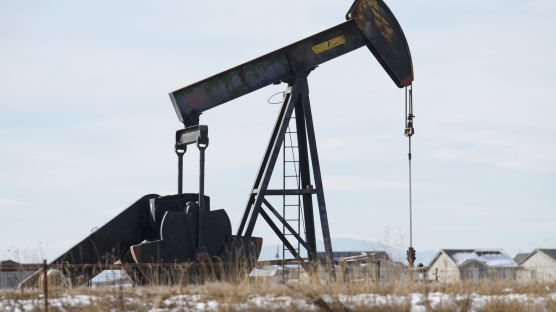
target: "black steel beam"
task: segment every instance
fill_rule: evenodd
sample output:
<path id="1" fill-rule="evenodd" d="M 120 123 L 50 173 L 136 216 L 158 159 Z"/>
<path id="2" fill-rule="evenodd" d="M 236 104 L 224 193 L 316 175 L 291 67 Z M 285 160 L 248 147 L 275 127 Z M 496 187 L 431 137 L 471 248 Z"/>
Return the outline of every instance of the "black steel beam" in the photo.
<path id="1" fill-rule="evenodd" d="M 187 125 L 198 123 L 198 117 L 200 113 L 224 103 L 273 83 L 286 80 L 300 72 L 306 71 L 332 59 L 366 45 L 371 51 L 399 88 L 409 85 L 413 80 L 413 71 L 410 52 L 403 31 L 393 14 L 382 0 L 356 0 L 347 15 L 348 21 L 277 50 L 193 84 L 174 91 L 169 94 L 179 119 Z"/>
<path id="2" fill-rule="evenodd" d="M 304 108 L 303 99 L 307 97 L 309 93 L 308 82 L 304 91 L 301 102 L 296 103 L 295 111 L 296 115 L 297 140 L 298 144 L 299 162 L 299 169 L 302 188 L 312 187 L 311 183 L 309 158 L 307 144 L 306 125 L 305 127 L 306 119 Z M 304 217 L 305 223 L 305 232 L 308 245 L 308 257 L 311 261 L 317 259 L 316 234 L 314 219 L 312 194 L 305 194 L 302 196 Z M 318 190 L 314 190 L 316 194 Z"/>
<path id="3" fill-rule="evenodd" d="M 151 194 L 142 197 L 107 223 L 95 231 L 90 234 L 84 239 L 49 264 L 112 264 L 121 259 L 124 254 L 128 252 L 131 245 L 137 244 L 146 239 L 143 229 L 144 225 L 144 220 L 148 220 L 147 214 L 149 210 L 149 200 L 160 196 L 155 194 Z M 80 286 L 101 272 L 93 268 L 83 268 L 71 268 L 65 269 L 63 273 L 71 279 L 73 286 Z M 28 287 L 35 286 L 40 274 L 39 270 L 21 282 L 20 287 Z"/>
<path id="4" fill-rule="evenodd" d="M 253 196 L 254 191 L 259 189 L 264 171 L 268 163 L 274 141 L 275 141 L 278 135 L 283 117 L 292 95 L 291 92 L 291 87 L 288 87 L 283 104 L 282 105 L 274 126 L 274 127 L 262 160 L 259 166 L 259 169 L 253 185 L 251 193 L 250 193 L 238 228 L 237 235 L 239 236 L 243 235 L 244 228 L 251 213 L 251 209 L 255 198 L 254 194 Z"/>
<path id="5" fill-rule="evenodd" d="M 263 199 L 263 202 L 265 205 L 275 216 L 290 232 L 299 242 L 305 248 L 309 251 L 309 247 L 307 244 L 303 239 L 291 226 L 276 210 L 266 199 Z"/>
<path id="6" fill-rule="evenodd" d="M 291 244 L 272 220 L 264 210 L 260 210 L 260 214 L 267 223 L 275 233 L 278 237 L 288 249 L 293 256 L 306 268 L 302 259 L 299 254 Z"/>
<path id="7" fill-rule="evenodd" d="M 348 21 L 315 35 L 255 59 L 191 85 L 169 93 L 178 117 L 182 122 L 186 120 L 188 115 L 197 114 L 276 82 L 281 81 L 298 72 L 307 70 L 336 57 L 361 47 L 367 44 L 365 37 L 353 21 Z M 342 44 L 316 54 L 312 47 L 335 39 Z"/>
<path id="8" fill-rule="evenodd" d="M 308 195 L 315 194 L 318 192 L 314 189 L 299 189 L 301 190 L 293 189 L 287 189 L 283 190 L 277 189 L 274 189 L 270 190 L 266 190 L 265 195 L 271 195 L 275 196 L 280 195 Z M 254 192 L 251 194 L 258 194 L 259 190 L 257 189 L 252 191 Z"/>
<path id="9" fill-rule="evenodd" d="M 309 145 L 311 160 L 315 182 L 315 187 L 317 190 L 317 200 L 325 250 L 326 258 L 328 262 L 332 263 L 333 259 L 332 248 L 329 228 L 324 194 L 319 160 L 316 142 L 315 134 L 308 93 L 303 100 L 305 118 L 307 130 L 307 137 Z"/>
<path id="10" fill-rule="evenodd" d="M 295 91 L 298 81 L 306 79 L 307 73 L 301 73 L 293 86 L 288 88 L 287 95 L 282 110 L 282 115 L 277 122 L 273 135 L 270 141 L 258 174 L 253 189 L 259 189 L 258 193 L 251 197 L 252 191 L 248 200 L 248 204 L 245 209 L 243 217 L 238 230 L 238 235 L 251 236 L 254 229 L 257 218 L 264 195 L 268 187 L 283 140 L 296 102 L 300 95 Z"/>

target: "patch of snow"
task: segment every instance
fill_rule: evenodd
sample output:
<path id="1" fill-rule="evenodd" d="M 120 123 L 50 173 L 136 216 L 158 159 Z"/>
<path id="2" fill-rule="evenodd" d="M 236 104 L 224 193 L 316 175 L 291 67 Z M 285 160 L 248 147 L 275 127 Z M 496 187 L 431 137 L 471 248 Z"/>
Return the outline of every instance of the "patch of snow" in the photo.
<path id="1" fill-rule="evenodd" d="M 0 301 L 0 311 L 9 311 L 18 312 L 31 311 L 44 307 L 44 300 L 42 296 L 37 299 L 33 299 L 15 300 L 11 299 Z M 80 295 L 72 296 L 68 295 L 64 295 L 58 298 L 53 298 L 48 300 L 49 307 L 54 307 L 61 308 L 62 310 L 66 307 L 77 307 L 90 305 L 93 300 L 97 299 L 97 296 L 84 295 Z"/>
<path id="2" fill-rule="evenodd" d="M 249 276 L 254 277 L 270 277 L 275 276 L 280 266 L 274 265 L 269 265 L 271 266 L 266 266 L 259 268 L 253 268 L 253 269 L 249 275 Z"/>
<path id="3" fill-rule="evenodd" d="M 412 293 L 410 299 L 411 297 L 411 312 L 426 312 L 426 302 L 424 301 L 428 300 L 423 294 L 417 293 Z"/>
<path id="4" fill-rule="evenodd" d="M 250 297 L 247 301 L 247 303 L 255 306 L 262 309 L 267 310 L 275 309 L 277 306 L 284 307 L 284 306 L 295 307 L 300 310 L 316 310 L 319 308 L 306 300 L 303 300 L 286 296 L 272 296 L 268 295 L 266 296 L 256 296 Z"/>
<path id="5" fill-rule="evenodd" d="M 324 294 L 314 298 L 308 297 L 303 299 L 287 296 L 250 296 L 244 302 L 238 303 L 220 302 L 209 296 L 198 294 L 183 294 L 164 299 L 162 303 L 155 308 L 152 303 L 143 301 L 138 298 L 126 298 L 137 305 L 142 305 L 151 312 L 173 311 L 214 311 L 227 310 L 236 311 L 257 308 L 261 310 L 273 310 L 279 307 L 289 307 L 293 310 L 315 311 L 321 308 L 315 303 L 315 299 L 321 299 L 332 307 L 339 303 L 350 309 L 357 307 L 366 306 L 370 307 L 378 305 L 401 305 L 409 303 L 412 312 L 425 312 L 428 307 L 435 308 L 442 304 L 456 304 L 457 301 L 470 300 L 471 311 L 478 311 L 490 301 L 495 300 L 516 301 L 529 304 L 533 307 L 540 307 L 546 305 L 548 299 L 556 299 L 556 292 L 543 296 L 524 294 L 482 295 L 476 293 L 468 294 L 448 294 L 437 292 L 426 295 L 421 293 L 413 293 L 409 295 L 382 295 L 369 293 L 353 295 L 330 295 Z M 88 306 L 99 300 L 111 300 L 116 298 L 104 298 L 88 295 L 62 295 L 64 296 L 49 299 L 49 306 L 64 310 L 69 307 L 76 308 Z M 45 302 L 39 297 L 35 299 L 17 300 L 10 299 L 0 300 L 0 311 L 7 311 L 22 312 L 36 310 L 42 308 Z"/>
<path id="6" fill-rule="evenodd" d="M 475 250 L 473 251 L 464 251 L 455 253 L 451 255 L 454 260 L 458 266 L 469 260 L 474 260 L 478 261 L 483 262 L 488 266 L 495 267 L 518 267 L 518 264 L 502 250 Z"/>

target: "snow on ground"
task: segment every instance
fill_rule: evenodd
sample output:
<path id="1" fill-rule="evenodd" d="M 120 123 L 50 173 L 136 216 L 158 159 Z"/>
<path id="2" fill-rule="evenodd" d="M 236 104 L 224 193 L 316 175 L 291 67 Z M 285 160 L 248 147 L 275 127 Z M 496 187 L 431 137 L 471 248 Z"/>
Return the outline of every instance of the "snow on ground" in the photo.
<path id="1" fill-rule="evenodd" d="M 292 310 L 313 311 L 319 310 L 321 303 L 317 301 L 321 298 L 323 302 L 332 307 L 340 305 L 349 308 L 380 305 L 404 305 L 410 303 L 412 312 L 425 312 L 427 304 L 434 308 L 436 305 L 455 303 L 461 300 L 471 300 L 471 311 L 477 311 L 490 300 L 518 301 L 536 306 L 545 305 L 548 299 L 556 300 L 556 292 L 544 297 L 524 294 L 484 295 L 477 294 L 463 295 L 453 295 L 442 293 L 431 293 L 427 295 L 419 293 L 414 293 L 407 296 L 397 295 L 362 294 L 354 295 L 322 295 L 316 298 L 299 299 L 288 296 L 249 296 L 245 302 L 239 303 L 230 303 L 220 302 L 200 294 L 186 294 L 178 295 L 165 299 L 154 306 L 152 302 L 144 303 L 138 298 L 125 298 L 126 306 L 130 304 L 152 312 L 181 311 L 190 311 L 245 310 L 249 308 L 257 308 L 263 310 L 272 310 L 287 307 Z M 56 307 L 61 311 L 73 308 L 84 307 L 107 300 L 113 300 L 117 298 L 109 298 L 90 295 L 64 295 L 60 297 L 49 299 L 49 307 Z M 9 311 L 18 312 L 29 311 L 43 307 L 43 298 L 22 300 L 0 300 L 0 311 Z"/>
<path id="2" fill-rule="evenodd" d="M 11 299 L 0 301 L 0 311 L 12 311 L 14 312 L 33 311 L 44 306 L 44 300 L 41 294 L 41 297 L 36 299 L 16 300 Z M 90 305 L 95 296 L 83 295 L 77 295 L 73 296 L 65 295 L 58 298 L 48 299 L 49 307 L 57 307 L 62 310 L 66 307 L 73 307 L 86 306 Z"/>

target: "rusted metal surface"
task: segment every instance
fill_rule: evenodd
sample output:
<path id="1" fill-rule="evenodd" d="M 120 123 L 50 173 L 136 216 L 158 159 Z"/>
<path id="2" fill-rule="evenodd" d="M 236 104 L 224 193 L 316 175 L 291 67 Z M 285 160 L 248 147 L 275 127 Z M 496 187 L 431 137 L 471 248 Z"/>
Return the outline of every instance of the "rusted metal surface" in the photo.
<path id="1" fill-rule="evenodd" d="M 169 93 L 179 119 L 183 122 L 187 121 L 189 115 L 194 115 L 273 83 L 283 81 L 295 73 L 312 68 L 331 59 L 351 51 L 365 45 L 365 40 L 358 28 L 351 20 L 280 49 L 183 88 Z M 346 42 L 333 48 L 315 54 L 312 48 L 333 38 L 344 35 Z"/>
<path id="2" fill-rule="evenodd" d="M 364 0 L 362 1 L 356 1 L 348 12 L 346 17 L 353 20 L 364 34 L 368 41 L 367 46 L 377 59 L 399 88 L 410 85 L 414 78 L 410 51 L 404 34 L 397 20 L 389 9 L 382 0 Z"/>
<path id="3" fill-rule="evenodd" d="M 361 47 L 366 44 L 399 88 L 410 84 L 413 79 L 413 73 L 410 54 L 404 34 L 394 16 L 382 0 L 356 0 L 348 14 L 352 18 L 348 21 L 270 53 L 170 93 L 170 97 L 179 119 L 188 126 L 198 123 L 198 115 L 209 109 L 273 83 L 282 81 L 291 82 L 292 77 L 297 73 L 309 70 L 327 61 Z"/>

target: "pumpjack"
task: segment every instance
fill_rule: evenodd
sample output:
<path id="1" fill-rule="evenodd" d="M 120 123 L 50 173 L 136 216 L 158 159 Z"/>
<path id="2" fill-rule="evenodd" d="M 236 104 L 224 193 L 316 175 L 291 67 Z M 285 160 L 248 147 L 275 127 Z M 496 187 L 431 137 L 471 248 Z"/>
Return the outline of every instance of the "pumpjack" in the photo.
<path id="1" fill-rule="evenodd" d="M 136 284 L 154 283 L 147 269 L 148 264 L 190 264 L 195 265 L 218 262 L 223 264 L 248 263 L 248 271 L 254 266 L 262 247 L 262 238 L 252 236 L 259 215 L 263 218 L 295 258 L 306 264 L 317 261 L 316 237 L 313 210 L 313 194 L 316 198 L 327 263 L 332 263 L 332 249 L 309 95 L 307 77 L 318 65 L 364 46 L 369 49 L 399 89 L 411 85 L 414 78 L 411 56 L 405 36 L 398 22 L 383 0 L 355 0 L 347 13 L 345 22 L 272 52 L 170 93 L 170 98 L 178 118 L 185 126 L 176 132 L 175 150 L 178 157 L 178 194 L 166 196 L 154 194 L 145 195 L 103 226 L 99 228 L 51 263 L 55 265 L 68 264 L 62 271 L 74 286 L 91 280 L 99 271 L 93 265 L 121 263 Z M 200 124 L 200 115 L 205 111 L 266 86 L 283 82 L 288 86 L 266 150 L 248 198 L 238 229 L 234 236 L 229 218 L 225 210 L 210 210 L 210 197 L 204 195 L 204 163 L 205 151 L 208 146 L 208 126 Z M 296 118 L 300 181 L 298 189 L 269 189 L 269 183 L 289 123 L 294 111 Z M 277 195 L 298 195 L 302 197 L 305 234 L 296 232 L 265 197 Z M 183 156 L 189 145 L 197 145 L 200 155 L 199 193 L 182 193 L 183 167 Z M 278 220 L 306 250 L 308 261 L 303 259 L 273 220 Z M 21 283 L 20 287 L 35 286 L 41 272 L 37 272 Z M 231 269 L 224 264 L 223 271 Z"/>

